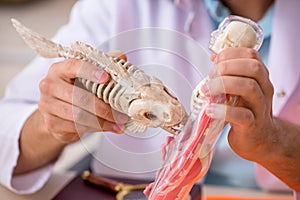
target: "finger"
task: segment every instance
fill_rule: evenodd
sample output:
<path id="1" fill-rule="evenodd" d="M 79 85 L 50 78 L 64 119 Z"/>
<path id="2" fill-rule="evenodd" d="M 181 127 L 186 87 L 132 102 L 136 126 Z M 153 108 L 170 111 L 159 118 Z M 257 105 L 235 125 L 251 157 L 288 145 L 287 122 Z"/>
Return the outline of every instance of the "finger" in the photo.
<path id="1" fill-rule="evenodd" d="M 103 119 L 107 120 L 111 122 L 116 122 L 122 124 L 126 123 L 128 120 L 128 116 L 112 109 L 109 104 L 107 104 L 103 101 L 91 93 L 83 89 L 79 88 L 75 88 L 73 93 L 72 96 L 72 102 L 68 102 L 87 111 Z M 65 94 L 60 94 L 63 95 Z"/>
<path id="2" fill-rule="evenodd" d="M 55 133 L 62 135 L 66 134 L 67 135 L 73 134 L 74 135 L 81 135 L 84 133 L 94 132 L 101 131 L 102 129 L 90 127 L 91 126 L 86 126 L 78 124 L 75 124 L 73 121 L 62 118 L 59 116 L 54 115 L 49 113 L 44 113 L 42 110 L 41 113 L 42 113 L 44 118 L 45 124 L 47 128 L 50 132 Z"/>
<path id="3" fill-rule="evenodd" d="M 110 122 L 104 119 L 97 117 L 94 115 L 90 113 L 75 106 L 73 106 L 72 111 L 74 121 L 76 124 L 83 125 L 88 127 L 92 127 L 99 130 L 104 131 L 111 131 L 117 133 L 121 133 L 124 131 L 125 127 L 123 124 L 117 124 L 113 122 Z"/>
<path id="4" fill-rule="evenodd" d="M 269 73 L 267 69 L 263 64 L 263 63 L 257 60 L 253 59 L 236 59 L 234 60 L 227 60 L 216 65 L 216 70 L 214 71 L 215 75 L 212 77 L 221 76 L 239 76 L 246 77 L 254 79 L 258 82 L 261 87 L 263 92 L 267 94 L 270 94 L 272 86 L 271 82 L 269 80 Z"/>
<path id="5" fill-rule="evenodd" d="M 208 87 L 208 92 L 210 96 L 215 96 L 221 94 L 227 94 L 239 96 L 249 105 L 247 107 L 253 109 L 254 113 L 258 113 L 263 107 L 264 106 L 262 103 L 265 97 L 259 85 L 254 79 L 242 77 L 228 76 L 221 76 L 223 77 L 218 77 L 213 79 L 208 82 L 207 81 L 206 87 Z"/>
<path id="6" fill-rule="evenodd" d="M 51 99 L 51 104 L 46 101 L 48 100 L 44 100 L 42 96 L 41 102 L 40 100 L 39 106 L 40 110 L 46 111 L 47 113 L 60 118 L 61 119 L 69 121 L 73 123 L 75 122 L 76 124 L 81 125 L 92 128 L 92 130 L 97 130 L 119 132 L 117 133 L 123 132 L 124 128 L 124 124 L 117 124 L 113 122 L 110 122 L 82 109 L 76 106 L 70 104 L 66 102 L 60 101 L 55 99 Z"/>
<path id="7" fill-rule="evenodd" d="M 91 127 L 85 126 L 78 124 L 74 124 L 74 122 L 67 120 L 65 120 L 61 118 L 54 115 L 45 114 L 44 116 L 44 120 L 47 128 L 49 132 L 51 132 L 55 138 L 62 142 L 67 143 L 73 142 L 79 140 L 84 133 L 91 133 L 103 131 L 105 130 L 100 129 L 96 129 Z"/>
<path id="8" fill-rule="evenodd" d="M 70 59 L 57 63 L 55 63 L 50 67 L 49 71 L 49 75 L 52 76 L 57 76 L 68 82 L 69 82 L 74 79 L 79 77 L 80 78 L 86 79 L 97 83 L 104 83 L 108 81 L 110 77 L 109 76 L 103 69 L 85 61 L 77 59 Z"/>
<path id="9" fill-rule="evenodd" d="M 75 133 L 62 133 L 58 132 L 60 133 L 52 133 L 52 134 L 54 137 L 55 138 L 58 140 L 63 143 L 69 143 L 74 142 L 79 140 L 81 136 L 79 134 Z"/>
<path id="10" fill-rule="evenodd" d="M 212 55 L 211 53 L 210 60 L 213 61 L 214 61 L 217 55 L 218 54 L 213 53 Z"/>
<path id="11" fill-rule="evenodd" d="M 111 107 L 93 94 L 81 88 L 77 87 L 72 88 L 69 87 L 71 86 L 67 87 L 68 93 L 61 93 L 59 94 L 61 98 L 65 98 L 64 95 L 66 95 L 66 98 L 73 100 L 69 103 L 81 108 L 99 117 L 109 121 L 114 122 L 115 122 L 118 118 L 120 123 L 124 123 L 128 120 L 123 121 L 119 120 L 124 118 L 117 116 L 119 115 L 124 115 L 120 113 L 113 113 Z"/>
<path id="12" fill-rule="evenodd" d="M 52 99 L 52 100 L 51 104 L 46 101 L 48 100 L 44 100 L 42 98 L 39 104 L 39 108 L 47 113 L 57 117 L 63 120 L 66 120 L 75 123 L 83 125 L 97 129 L 100 129 L 99 124 L 99 123 L 96 116 L 89 113 L 85 111 L 80 110 L 79 108 L 70 104 L 66 102 L 60 101 L 56 99 Z M 70 132 L 74 132 L 74 128 L 73 130 Z"/>
<path id="13" fill-rule="evenodd" d="M 122 51 L 118 50 L 114 50 L 110 51 L 106 54 L 112 57 L 117 58 L 119 60 L 123 59 L 123 60 L 127 61 L 127 57 Z"/>
<path id="14" fill-rule="evenodd" d="M 210 117 L 214 119 L 216 119 L 223 120 L 232 124 L 238 125 L 241 126 L 249 126 L 254 122 L 255 118 L 254 114 L 248 109 L 244 107 L 238 107 L 221 104 L 210 104 L 206 109 L 206 114 Z"/>
<path id="15" fill-rule="evenodd" d="M 226 60 L 229 60 L 238 58 L 242 58 L 255 59 L 261 61 L 261 58 L 259 54 L 256 50 L 250 48 L 240 47 L 238 48 L 228 48 L 218 54 L 217 55 L 214 60 L 214 63 L 217 64 Z"/>
<path id="16" fill-rule="evenodd" d="M 124 125 L 113 123 L 94 116 L 85 115 L 89 113 L 77 108 L 73 109 L 73 113 L 68 113 L 66 114 L 59 111 L 54 114 L 51 112 L 45 112 L 45 108 L 41 110 L 44 116 L 46 126 L 49 131 L 56 133 L 77 133 L 79 134 L 95 132 L 108 132 L 106 131 L 117 133 L 122 133 L 126 127 Z M 59 110 L 65 110 L 64 108 Z"/>
<path id="17" fill-rule="evenodd" d="M 119 128 L 115 130 L 107 129 L 97 129 L 90 127 L 78 124 L 73 124 L 75 123 L 66 120 L 62 121 L 61 118 L 56 118 L 58 119 L 61 126 L 56 127 L 52 132 L 54 137 L 63 142 L 67 143 L 76 141 L 80 139 L 82 135 L 86 133 L 105 132 L 107 131 L 119 134 L 123 133 L 124 130 Z M 75 131 L 71 131 L 71 129 L 67 129 L 65 128 L 69 126 L 70 127 L 74 127 Z M 54 120 L 57 122 L 59 122 L 58 121 Z"/>
<path id="18" fill-rule="evenodd" d="M 116 121 L 121 124 L 124 124 L 128 119 L 127 115 L 121 113 L 116 111 L 113 112 L 111 107 L 98 98 L 93 94 L 89 92 L 84 89 L 77 87 L 75 87 L 72 85 L 59 79 L 54 81 L 47 79 L 43 79 L 40 84 L 40 89 L 42 94 L 41 97 L 45 97 L 40 99 L 46 106 L 54 104 L 53 98 L 57 99 L 79 107 L 91 113 L 92 114 L 109 121 L 114 122 Z M 63 106 L 57 106 L 51 109 L 59 108 Z M 50 94 L 54 97 L 49 96 Z M 63 111 L 66 112 L 68 111 Z"/>

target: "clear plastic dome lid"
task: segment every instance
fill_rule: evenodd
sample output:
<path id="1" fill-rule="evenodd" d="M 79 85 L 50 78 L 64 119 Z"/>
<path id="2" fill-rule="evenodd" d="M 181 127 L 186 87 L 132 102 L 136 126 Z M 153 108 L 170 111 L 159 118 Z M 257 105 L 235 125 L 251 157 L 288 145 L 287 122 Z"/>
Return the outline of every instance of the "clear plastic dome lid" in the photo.
<path id="1" fill-rule="evenodd" d="M 249 19 L 238 16 L 230 15 L 222 21 L 216 30 L 211 33 L 211 38 L 209 44 L 209 49 L 215 53 L 219 53 L 223 50 L 229 47 L 245 47 L 252 48 L 258 50 L 262 44 L 264 36 L 262 28 L 258 24 L 253 21 Z"/>

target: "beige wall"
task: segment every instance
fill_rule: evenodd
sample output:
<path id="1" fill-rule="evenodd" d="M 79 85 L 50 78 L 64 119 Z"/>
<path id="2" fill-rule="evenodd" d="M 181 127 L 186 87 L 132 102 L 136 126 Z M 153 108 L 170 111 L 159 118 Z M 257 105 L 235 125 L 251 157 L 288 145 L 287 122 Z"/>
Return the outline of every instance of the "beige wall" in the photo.
<path id="1" fill-rule="evenodd" d="M 34 52 L 26 46 L 17 34 L 11 24 L 10 19 L 15 18 L 19 20 L 24 24 L 48 37 L 53 36 L 57 29 L 68 21 L 70 9 L 77 0 L 36 0 L 28 3 L 12 5 L 2 5 L 0 2 L 0 98 L 3 97 L 6 84 L 13 78 L 13 76 L 17 73 L 35 56 Z"/>

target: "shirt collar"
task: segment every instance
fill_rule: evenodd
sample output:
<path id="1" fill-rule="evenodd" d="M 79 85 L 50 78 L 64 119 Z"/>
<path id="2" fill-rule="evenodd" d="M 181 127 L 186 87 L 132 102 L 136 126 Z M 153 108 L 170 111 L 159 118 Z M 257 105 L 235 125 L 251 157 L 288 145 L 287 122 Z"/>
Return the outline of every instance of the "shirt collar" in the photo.
<path id="1" fill-rule="evenodd" d="M 274 13 L 274 3 L 273 3 L 265 15 L 258 23 L 263 30 L 265 38 L 266 37 L 270 37 L 272 32 L 273 19 Z"/>
<path id="2" fill-rule="evenodd" d="M 213 21 L 215 26 L 216 26 L 215 28 L 221 23 L 223 19 L 229 15 L 230 15 L 230 13 L 229 9 L 225 6 L 224 7 L 223 3 L 218 0 L 204 0 L 204 3 L 210 16 Z"/>
<path id="3" fill-rule="evenodd" d="M 229 10 L 223 3 L 218 0 L 204 0 L 204 3 L 211 18 L 216 29 L 223 19 L 229 15 L 230 15 L 230 11 Z M 260 25 L 264 32 L 264 37 L 269 37 L 271 36 L 272 28 L 272 22 L 274 10 L 274 3 L 269 9 L 265 15 L 258 23 Z"/>

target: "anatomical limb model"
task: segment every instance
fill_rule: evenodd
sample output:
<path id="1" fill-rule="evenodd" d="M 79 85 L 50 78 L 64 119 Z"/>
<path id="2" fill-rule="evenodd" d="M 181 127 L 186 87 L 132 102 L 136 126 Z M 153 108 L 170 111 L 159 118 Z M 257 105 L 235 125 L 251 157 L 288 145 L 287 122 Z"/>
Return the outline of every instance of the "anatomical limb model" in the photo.
<path id="1" fill-rule="evenodd" d="M 205 175 L 210 165 L 212 156 L 212 150 L 220 133 L 226 124 L 225 120 L 218 120 L 208 117 L 205 113 L 206 107 L 211 103 L 235 105 L 238 99 L 237 97 L 224 94 L 210 97 L 205 96 L 201 90 L 202 86 L 209 80 L 209 76 L 199 83 L 193 92 L 191 104 L 191 113 L 186 124 L 180 134 L 173 137 L 168 138 L 167 142 L 163 147 L 163 166 L 158 170 L 155 182 L 151 184 L 146 188 L 145 193 L 151 200 L 172 200 L 177 199 L 181 200 L 186 199 L 194 183 Z M 248 19 L 236 16 L 229 16 L 221 23 L 218 29 L 211 34 L 210 49 L 212 52 L 217 54 L 228 47 L 246 47 L 258 50 L 263 41 L 263 34 L 261 28 L 254 22 Z"/>

